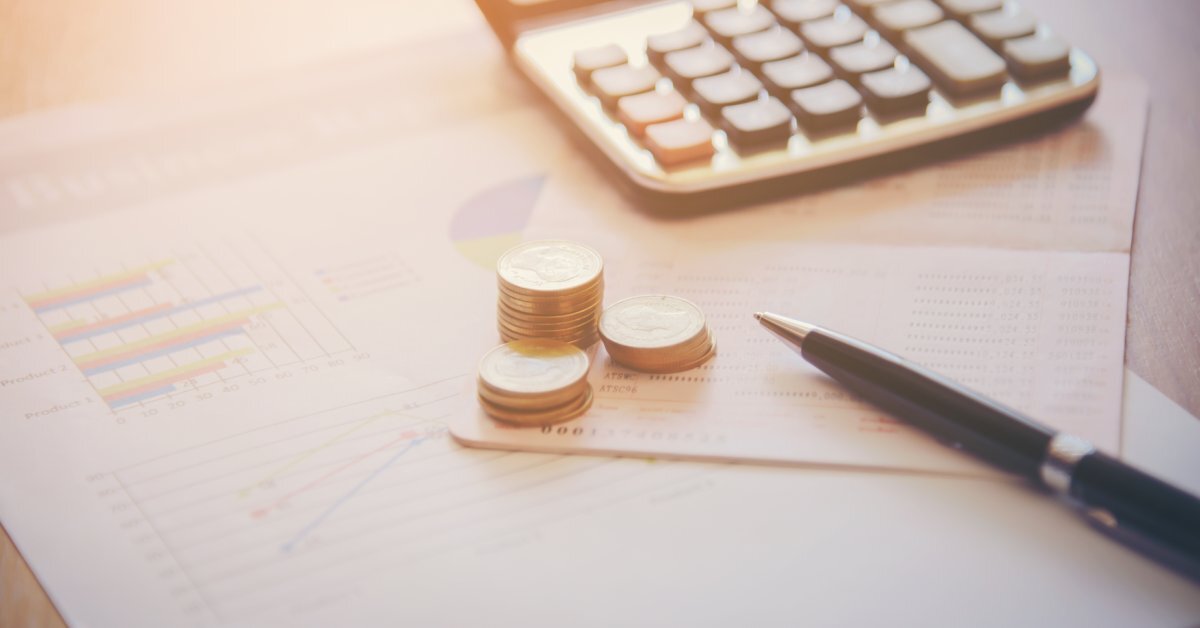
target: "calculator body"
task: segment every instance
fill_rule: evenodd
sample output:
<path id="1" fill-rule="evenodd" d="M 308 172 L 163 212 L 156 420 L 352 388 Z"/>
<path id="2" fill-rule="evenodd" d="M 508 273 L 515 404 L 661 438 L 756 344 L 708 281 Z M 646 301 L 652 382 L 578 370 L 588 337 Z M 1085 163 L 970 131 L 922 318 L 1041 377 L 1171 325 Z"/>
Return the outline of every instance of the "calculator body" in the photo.
<path id="1" fill-rule="evenodd" d="M 1086 53 L 1069 46 L 1060 67 L 1041 76 L 1019 78 L 1011 59 L 1001 78 L 990 76 L 990 88 L 961 90 L 963 83 L 951 84 L 954 58 L 940 60 L 948 69 L 921 63 L 932 78 L 923 104 L 897 114 L 863 103 L 854 123 L 815 130 L 805 126 L 804 110 L 789 99 L 792 94 L 767 87 L 753 100 L 785 102 L 796 111 L 785 137 L 750 145 L 734 142 L 738 129 L 730 124 L 730 110 L 707 107 L 697 81 L 685 86 L 659 56 L 656 63 L 648 58 L 647 43 L 652 37 L 701 24 L 707 31 L 715 13 L 698 14 L 700 4 L 720 4 L 720 0 L 651 2 L 564 0 L 476 0 L 518 67 L 562 112 L 603 158 L 599 160 L 642 208 L 658 213 L 685 215 L 834 186 L 863 177 L 893 172 L 1053 129 L 1076 117 L 1091 104 L 1099 88 L 1099 69 Z M 630 67 L 657 65 L 664 76 L 653 89 L 658 92 L 677 90 L 688 102 L 680 123 L 712 129 L 710 154 L 676 163 L 663 163 L 671 154 L 653 150 L 650 134 L 637 134 L 613 102 L 580 77 L 578 52 L 616 44 L 624 52 Z M 806 23 L 779 20 L 786 2 L 828 2 L 832 0 L 778 0 L 760 5 L 743 1 L 736 10 L 767 11 L 777 21 L 770 29 L 798 34 L 803 52 L 832 67 L 832 78 L 870 96 L 864 87 L 866 77 L 842 72 L 834 47 L 819 49 L 805 36 Z M 901 65 L 926 60 L 916 48 L 923 31 L 897 31 L 871 19 L 872 0 L 843 0 L 853 6 L 838 4 L 839 15 L 867 23 L 866 41 L 893 45 Z M 985 4 L 999 0 L 940 0 L 946 11 L 937 25 L 961 37 L 972 16 L 951 14 L 949 3 Z M 732 73 L 751 72 L 767 83 L 763 65 L 756 66 L 736 52 Z M 703 45 L 730 50 L 740 40 L 713 34 Z M 998 39 L 986 42 L 979 36 L 1002 59 L 1008 44 Z M 1049 30 L 1038 22 L 1038 38 Z M 891 0 L 912 3 L 930 0 Z"/>

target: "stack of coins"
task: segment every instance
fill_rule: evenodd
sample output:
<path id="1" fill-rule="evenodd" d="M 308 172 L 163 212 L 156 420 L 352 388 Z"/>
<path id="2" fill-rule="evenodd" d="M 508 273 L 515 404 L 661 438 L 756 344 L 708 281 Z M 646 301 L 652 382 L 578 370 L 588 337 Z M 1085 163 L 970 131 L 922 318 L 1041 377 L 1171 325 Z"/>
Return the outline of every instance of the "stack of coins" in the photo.
<path id="1" fill-rule="evenodd" d="M 628 298 L 614 304 L 604 311 L 599 322 L 599 332 L 609 356 L 618 363 L 635 370 L 653 373 L 672 373 L 691 369 L 701 365 L 715 355 L 716 346 L 703 314 L 695 304 L 681 298 L 662 295 L 646 295 Z"/>
<path id="2" fill-rule="evenodd" d="M 498 327 L 503 341 L 537 338 L 554 339 L 573 344 L 581 348 L 589 347 L 597 341 L 597 322 L 602 307 L 603 291 L 603 263 L 599 254 L 589 247 L 561 240 L 545 240 L 521 244 L 503 254 L 497 264 L 499 288 L 498 307 Z"/>
<path id="3" fill-rule="evenodd" d="M 592 404 L 592 390 L 587 378 L 590 362 L 585 352 L 572 344 L 554 340 L 537 339 L 513 341 L 499 346 L 487 353 L 480 362 L 477 386 L 479 403 L 485 412 L 496 419 L 522 425 L 544 425 L 568 420 L 585 413 Z"/>

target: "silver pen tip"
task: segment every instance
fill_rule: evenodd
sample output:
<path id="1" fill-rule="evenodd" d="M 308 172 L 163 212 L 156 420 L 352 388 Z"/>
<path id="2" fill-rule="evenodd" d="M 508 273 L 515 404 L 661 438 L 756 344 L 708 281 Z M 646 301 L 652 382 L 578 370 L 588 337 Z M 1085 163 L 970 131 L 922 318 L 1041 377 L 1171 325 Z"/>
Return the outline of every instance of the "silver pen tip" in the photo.
<path id="1" fill-rule="evenodd" d="M 763 326 L 776 335 L 791 343 L 796 344 L 802 342 L 809 332 L 813 331 L 816 326 L 768 312 L 756 312 L 755 317 Z"/>

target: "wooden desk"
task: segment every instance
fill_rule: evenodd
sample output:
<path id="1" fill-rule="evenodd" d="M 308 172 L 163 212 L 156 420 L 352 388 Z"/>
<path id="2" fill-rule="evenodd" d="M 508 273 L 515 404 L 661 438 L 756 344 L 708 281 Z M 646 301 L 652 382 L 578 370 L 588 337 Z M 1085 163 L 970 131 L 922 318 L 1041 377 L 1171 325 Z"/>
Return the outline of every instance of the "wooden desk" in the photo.
<path id="1" fill-rule="evenodd" d="M 462 27 L 485 28 L 468 1 L 400 2 L 292 0 L 285 11 L 276 3 L 215 0 L 199 3 L 166 3 L 155 0 L 8 0 L 0 2 L 0 117 L 87 100 L 191 87 L 389 45 L 424 31 Z M 1200 3 L 1166 0 L 1133 3 L 1120 0 L 1024 0 L 1025 4 L 1072 42 L 1093 54 L 1105 72 L 1137 72 L 1150 83 L 1151 107 L 1134 238 L 1126 361 L 1131 369 L 1195 415 L 1200 415 L 1200 243 L 1200 142 L 1200 86 L 1194 78 L 1200 43 L 1194 32 L 1200 21 Z M 5 534 L 0 531 L 0 626 L 58 626 L 63 622 Z"/>

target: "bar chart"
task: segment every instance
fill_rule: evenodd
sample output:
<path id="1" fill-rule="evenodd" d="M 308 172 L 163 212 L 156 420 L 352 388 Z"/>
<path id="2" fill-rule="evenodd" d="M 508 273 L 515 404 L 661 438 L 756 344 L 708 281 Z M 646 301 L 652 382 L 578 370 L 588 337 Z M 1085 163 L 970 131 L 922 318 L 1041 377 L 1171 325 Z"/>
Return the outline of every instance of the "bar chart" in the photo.
<path id="1" fill-rule="evenodd" d="M 50 279 L 43 289 L 23 292 L 22 299 L 107 405 L 115 411 L 168 399 L 174 394 L 353 350 L 353 346 L 297 284 L 265 252 L 244 244 L 223 243 L 211 246 L 190 245 L 181 251 L 137 265 L 95 268 Z"/>

